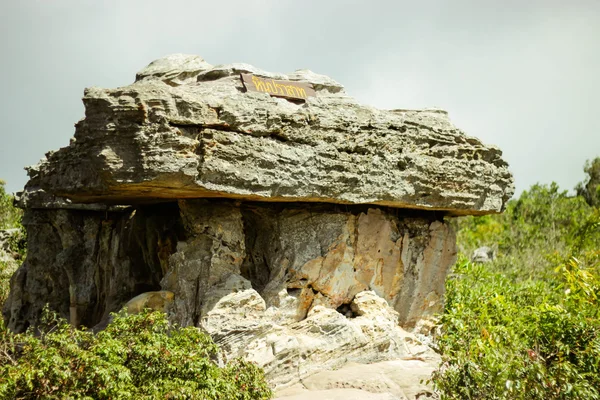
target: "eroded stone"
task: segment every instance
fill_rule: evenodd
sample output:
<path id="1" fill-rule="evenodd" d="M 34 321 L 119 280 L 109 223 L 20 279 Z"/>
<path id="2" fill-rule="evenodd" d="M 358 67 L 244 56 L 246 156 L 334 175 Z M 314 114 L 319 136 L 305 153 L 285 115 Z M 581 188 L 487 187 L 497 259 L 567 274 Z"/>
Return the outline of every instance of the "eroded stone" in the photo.
<path id="1" fill-rule="evenodd" d="M 174 55 L 155 61 L 138 73 L 136 83 L 116 89 L 89 88 L 83 98 L 87 116 L 76 125 L 75 139 L 69 146 L 49 154 L 39 165 L 29 169 L 30 180 L 21 199 L 23 206 L 42 207 L 58 202 L 131 204 L 146 200 L 215 197 L 277 202 L 322 202 L 344 204 L 375 204 L 393 207 L 443 211 L 455 215 L 499 213 L 514 191 L 512 177 L 498 147 L 484 145 L 477 139 L 466 135 L 450 123 L 446 113 L 438 110 L 380 110 L 362 105 L 344 93 L 342 86 L 330 78 L 303 69 L 288 75 L 270 73 L 246 64 L 232 64 L 213 67 L 198 56 Z M 239 76 L 243 72 L 278 79 L 302 80 L 312 83 L 318 94 L 302 103 L 295 103 L 263 93 L 245 92 Z"/>
<path id="2" fill-rule="evenodd" d="M 74 324 L 102 329 L 109 320 L 109 313 L 121 309 L 133 297 L 135 311 L 152 304 L 168 311 L 170 320 L 184 326 L 198 326 L 209 332 L 228 358 L 242 356 L 263 366 L 271 383 L 282 388 L 321 371 L 340 368 L 347 362 L 368 363 L 394 359 L 439 361 L 438 357 L 404 328 L 426 329 L 442 307 L 445 276 L 456 258 L 455 234 L 444 217 L 501 212 L 513 191 L 513 179 L 498 147 L 485 145 L 454 127 L 443 110 L 380 110 L 362 105 L 344 93 L 343 86 L 331 78 L 303 69 L 290 74 L 269 73 L 247 64 L 210 65 L 198 56 L 174 55 L 155 61 L 138 73 L 134 84 L 116 89 L 88 88 L 84 94 L 85 118 L 78 123 L 70 146 L 48 154 L 39 164 L 28 169 L 30 180 L 18 198 L 29 240 L 28 257 L 11 278 L 11 292 L 2 312 L 10 330 L 20 332 L 37 323 L 45 303 Z M 304 102 L 290 101 L 263 93 L 245 92 L 238 74 L 251 73 L 267 78 L 311 82 L 317 94 Z M 332 375 L 311 389 L 358 391 L 383 389 L 372 396 L 417 397 L 386 369 L 383 381 L 365 375 L 364 383 L 352 386 Z"/>

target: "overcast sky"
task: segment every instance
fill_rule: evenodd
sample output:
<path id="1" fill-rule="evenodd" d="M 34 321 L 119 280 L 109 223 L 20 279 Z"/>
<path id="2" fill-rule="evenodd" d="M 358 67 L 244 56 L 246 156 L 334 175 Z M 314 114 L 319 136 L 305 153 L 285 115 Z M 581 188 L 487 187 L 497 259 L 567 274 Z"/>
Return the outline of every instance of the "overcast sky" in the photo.
<path id="1" fill-rule="evenodd" d="M 304 67 L 330 76 L 345 85 L 347 92 L 361 102 L 384 109 L 434 107 L 447 109 L 453 122 L 466 133 L 501 147 L 515 177 L 518 192 L 537 182 L 555 181 L 568 190 L 585 177 L 581 168 L 586 160 L 600 155 L 600 1 L 531 0 L 413 1 L 248 0 L 242 1 L 112 0 L 0 0 L 0 137 L 0 177 L 8 182 L 7 191 L 19 191 L 27 180 L 23 167 L 38 162 L 45 152 L 67 145 L 74 132 L 73 124 L 84 115 L 81 100 L 85 86 L 116 87 L 132 83 L 136 72 L 153 60 L 172 53 L 198 54 L 211 64 L 246 62 L 269 71 L 288 72 Z"/>

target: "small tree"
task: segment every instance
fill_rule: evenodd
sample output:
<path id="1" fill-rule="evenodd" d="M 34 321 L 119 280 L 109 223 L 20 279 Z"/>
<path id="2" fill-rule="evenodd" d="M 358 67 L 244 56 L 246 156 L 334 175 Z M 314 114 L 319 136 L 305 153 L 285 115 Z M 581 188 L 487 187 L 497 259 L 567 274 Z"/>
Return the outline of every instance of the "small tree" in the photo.
<path id="1" fill-rule="evenodd" d="M 600 207 L 600 157 L 596 157 L 593 161 L 586 161 L 584 168 L 585 172 L 588 176 L 584 182 L 580 182 L 576 187 L 577 195 L 582 196 L 590 206 L 596 207 Z"/>
<path id="2" fill-rule="evenodd" d="M 22 214 L 21 210 L 13 206 L 13 202 L 14 198 L 9 194 L 7 194 L 4 188 L 6 182 L 0 178 L 0 229 L 7 229 L 11 228 L 20 227 L 20 223 Z"/>
<path id="3" fill-rule="evenodd" d="M 13 197 L 5 192 L 4 186 L 6 182 L 0 179 L 0 229 L 16 228 L 21 227 L 21 221 L 22 211 L 13 206 Z M 12 262 L 0 259 L 0 309 L 2 306 L 9 294 L 9 282 L 10 278 L 18 266 L 17 262 Z M 26 250 L 26 237 L 23 229 L 19 232 L 13 233 L 8 237 L 8 249 L 9 255 L 21 260 L 24 258 Z M 0 252 L 4 251 L 0 249 Z"/>

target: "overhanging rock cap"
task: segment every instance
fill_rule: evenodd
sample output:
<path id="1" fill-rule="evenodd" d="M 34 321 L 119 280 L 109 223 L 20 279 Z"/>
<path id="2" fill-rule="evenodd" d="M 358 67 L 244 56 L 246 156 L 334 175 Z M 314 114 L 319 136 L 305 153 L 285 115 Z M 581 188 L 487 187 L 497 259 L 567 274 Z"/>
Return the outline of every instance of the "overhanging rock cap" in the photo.
<path id="1" fill-rule="evenodd" d="M 499 149 L 468 136 L 454 126 L 443 110 L 381 110 L 362 105 L 345 93 L 342 85 L 331 78 L 302 69 L 288 75 L 266 72 L 247 64 L 212 66 L 198 56 L 178 54 L 154 61 L 136 75 L 136 83 L 116 89 L 89 88 L 84 94 L 85 118 L 76 124 L 75 137 L 69 146 L 49 154 L 40 164 L 29 169 L 30 179 L 21 198 L 22 207 L 70 207 L 75 204 L 132 204 L 170 199 L 217 197 L 276 202 L 322 202 L 344 204 L 373 204 L 402 208 L 442 211 L 452 215 L 483 214 L 501 212 L 514 191 L 513 179 Z M 265 93 L 246 91 L 240 77 L 242 73 L 278 80 L 307 82 L 315 89 L 315 96 L 301 101 L 292 101 Z"/>

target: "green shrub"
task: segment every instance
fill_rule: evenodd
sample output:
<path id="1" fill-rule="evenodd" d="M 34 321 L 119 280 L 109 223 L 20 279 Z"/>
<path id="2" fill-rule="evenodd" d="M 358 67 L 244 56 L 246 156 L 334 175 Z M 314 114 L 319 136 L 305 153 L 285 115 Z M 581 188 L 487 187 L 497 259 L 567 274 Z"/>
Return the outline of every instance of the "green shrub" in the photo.
<path id="1" fill-rule="evenodd" d="M 600 321 L 598 317 L 600 288 L 600 274 L 597 269 L 584 268 L 575 259 L 559 269 L 559 281 L 555 284 L 541 280 L 525 280 L 515 283 L 501 273 L 489 271 L 488 266 L 472 264 L 463 258 L 456 267 L 454 278 L 448 281 L 446 309 L 442 318 L 442 333 L 437 343 L 443 355 L 443 365 L 434 375 L 432 380 L 444 399 L 600 399 Z"/>
<path id="2" fill-rule="evenodd" d="M 446 284 L 446 305 L 440 323 L 441 333 L 437 340 L 443 362 L 431 379 L 443 399 L 600 399 L 600 210 L 590 206 L 580 197 L 570 197 L 554 184 L 549 186 L 535 185 L 517 200 L 510 203 L 504 215 L 469 218 L 458 223 L 458 237 L 461 253 L 452 275 Z M 466 256 L 475 246 L 498 244 L 500 256 L 493 263 L 479 265 L 471 263 Z"/>
<path id="3" fill-rule="evenodd" d="M 19 209 L 13 206 L 13 197 L 5 192 L 4 186 L 6 182 L 0 179 L 0 229 L 16 228 L 21 226 L 20 222 L 22 215 L 22 210 Z"/>
<path id="4" fill-rule="evenodd" d="M 523 192 L 519 198 L 508 203 L 504 214 L 461 218 L 456 222 L 458 250 L 468 256 L 479 246 L 497 246 L 499 257 L 494 266 L 496 271 L 505 273 L 513 279 L 552 279 L 551 271 L 558 262 L 568 256 L 571 249 L 579 240 L 581 230 L 589 223 L 596 211 L 581 196 L 571 196 L 565 191 L 561 191 L 556 183 L 548 185 L 534 185 L 528 190 Z M 594 240 L 600 246 L 598 235 L 590 235 L 588 240 Z"/>
<path id="5" fill-rule="evenodd" d="M 22 210 L 13 206 L 13 197 L 7 194 L 4 189 L 5 182 L 0 179 L 0 229 L 21 228 L 21 231 L 10 237 L 8 244 L 10 255 L 15 257 L 18 263 L 11 262 L 0 261 L 0 310 L 9 294 L 9 282 L 11 277 L 21 260 L 25 259 L 26 249 L 26 238 L 25 231 L 21 224 Z"/>
<path id="6" fill-rule="evenodd" d="M 218 349 L 208 335 L 193 327 L 179 328 L 171 326 L 163 313 L 146 311 L 136 315 L 116 314 L 112 323 L 103 331 L 97 334 L 88 331 L 75 329 L 51 313 L 46 312 L 38 336 L 28 334 L 11 334 L 0 320 L 0 399 L 236 399 L 245 400 L 270 398 L 272 393 L 265 382 L 262 370 L 254 364 L 238 359 L 220 369 L 215 362 Z"/>

